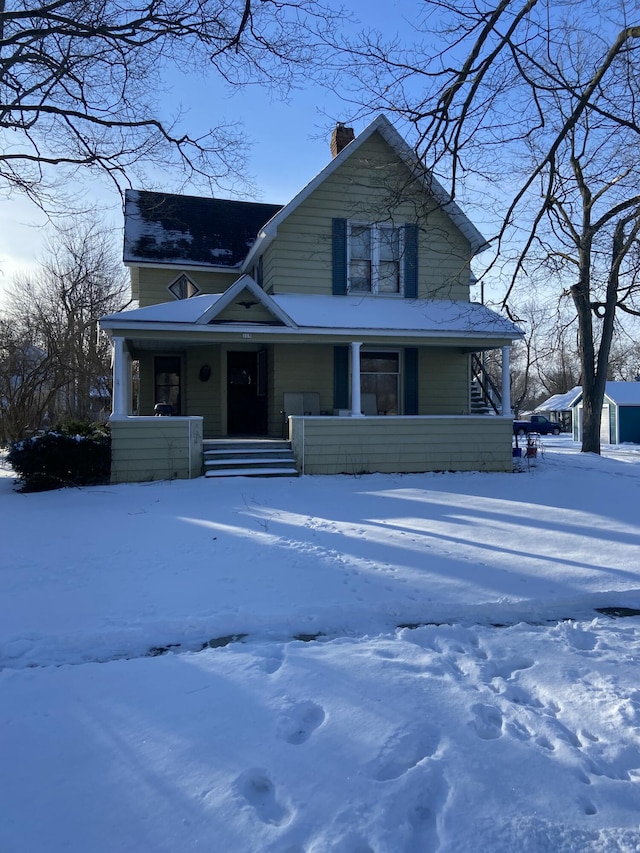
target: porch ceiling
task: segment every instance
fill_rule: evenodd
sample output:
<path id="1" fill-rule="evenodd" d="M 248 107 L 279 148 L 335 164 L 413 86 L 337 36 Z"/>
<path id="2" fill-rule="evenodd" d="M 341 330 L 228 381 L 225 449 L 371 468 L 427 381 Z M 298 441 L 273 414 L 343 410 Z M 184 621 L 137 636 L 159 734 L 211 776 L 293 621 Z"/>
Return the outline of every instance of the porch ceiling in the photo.
<path id="1" fill-rule="evenodd" d="M 175 336 L 148 333 L 144 335 L 123 332 L 121 336 L 125 339 L 130 351 L 181 351 L 215 345 L 225 345 L 237 348 L 265 345 L 345 345 L 357 340 L 366 347 L 376 346 L 388 348 L 401 346 L 453 348 L 461 352 L 477 352 L 494 349 L 509 345 L 513 342 L 509 339 L 488 340 L 480 337 L 475 340 L 445 337 L 436 338 L 379 334 L 354 335 L 353 333 L 341 336 L 335 334 L 312 336 L 301 335 L 277 336 L 267 333 L 253 333 L 247 336 L 229 331 L 223 335 L 217 334 L 196 337 L 187 335 Z"/>

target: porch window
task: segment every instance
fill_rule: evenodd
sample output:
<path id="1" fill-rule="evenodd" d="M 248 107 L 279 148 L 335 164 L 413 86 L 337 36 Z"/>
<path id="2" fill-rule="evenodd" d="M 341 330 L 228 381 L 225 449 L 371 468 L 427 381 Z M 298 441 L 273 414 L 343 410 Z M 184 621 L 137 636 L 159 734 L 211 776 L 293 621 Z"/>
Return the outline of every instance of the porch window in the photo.
<path id="1" fill-rule="evenodd" d="M 154 380 L 155 398 L 154 403 L 169 403 L 172 408 L 172 415 L 181 415 L 181 361 L 180 356 L 157 356 L 154 360 Z"/>
<path id="2" fill-rule="evenodd" d="M 360 360 L 361 378 L 361 394 L 375 394 L 377 411 L 379 414 L 392 415 L 397 415 L 399 411 L 399 352 L 361 352 Z"/>
<path id="3" fill-rule="evenodd" d="M 402 290 L 401 262 L 402 246 L 402 229 L 390 225 L 349 223 L 348 240 L 348 291 L 354 293 L 391 293 L 400 294 Z"/>

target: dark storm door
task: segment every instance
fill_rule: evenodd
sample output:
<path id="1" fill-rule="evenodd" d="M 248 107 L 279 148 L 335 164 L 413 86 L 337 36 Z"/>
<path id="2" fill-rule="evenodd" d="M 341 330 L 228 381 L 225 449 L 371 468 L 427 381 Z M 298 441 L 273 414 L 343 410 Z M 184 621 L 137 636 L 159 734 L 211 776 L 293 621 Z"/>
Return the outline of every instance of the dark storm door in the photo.
<path id="1" fill-rule="evenodd" d="M 265 352 L 229 351 L 227 355 L 227 434 L 232 435 L 267 435 L 267 405 L 265 363 Z"/>

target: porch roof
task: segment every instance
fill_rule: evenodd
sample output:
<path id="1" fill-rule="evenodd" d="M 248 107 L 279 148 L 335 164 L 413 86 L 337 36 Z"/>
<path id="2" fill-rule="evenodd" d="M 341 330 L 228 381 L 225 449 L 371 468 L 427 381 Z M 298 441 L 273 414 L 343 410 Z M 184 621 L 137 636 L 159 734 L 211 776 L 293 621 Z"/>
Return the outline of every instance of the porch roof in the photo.
<path id="1" fill-rule="evenodd" d="M 281 331 L 291 335 L 327 334 L 354 335 L 361 333 L 374 334 L 385 337 L 412 335 L 428 338 L 436 337 L 516 339 L 522 336 L 520 329 L 512 322 L 479 303 L 440 299 L 432 300 L 363 295 L 357 296 L 341 296 L 291 293 L 267 295 L 262 290 L 260 300 L 268 308 Z M 164 331 L 183 332 L 187 335 L 216 330 L 230 332 L 235 328 L 239 331 L 250 330 L 256 338 L 262 330 L 271 336 L 278 331 L 273 324 L 217 322 L 218 307 L 229 302 L 227 294 L 208 294 L 113 314 L 102 318 L 101 326 L 114 334 L 116 329 L 125 334 L 138 331 Z M 250 291 L 256 294 L 257 286 Z"/>

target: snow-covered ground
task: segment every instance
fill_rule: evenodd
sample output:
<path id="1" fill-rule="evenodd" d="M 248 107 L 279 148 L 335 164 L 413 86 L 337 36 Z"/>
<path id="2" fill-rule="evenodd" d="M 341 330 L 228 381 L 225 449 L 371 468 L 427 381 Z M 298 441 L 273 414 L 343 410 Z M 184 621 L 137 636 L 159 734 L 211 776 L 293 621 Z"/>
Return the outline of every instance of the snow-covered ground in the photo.
<path id="1" fill-rule="evenodd" d="M 0 851 L 4 853 L 262 853 L 433 853 L 640 851 L 640 617 L 612 618 L 595 608 L 640 609 L 640 446 L 606 448 L 602 458 L 583 455 L 567 437 L 545 440 L 544 453 L 531 468 L 514 475 L 470 474 L 210 480 L 101 487 L 26 495 L 14 492 L 10 470 L 0 471 Z"/>

